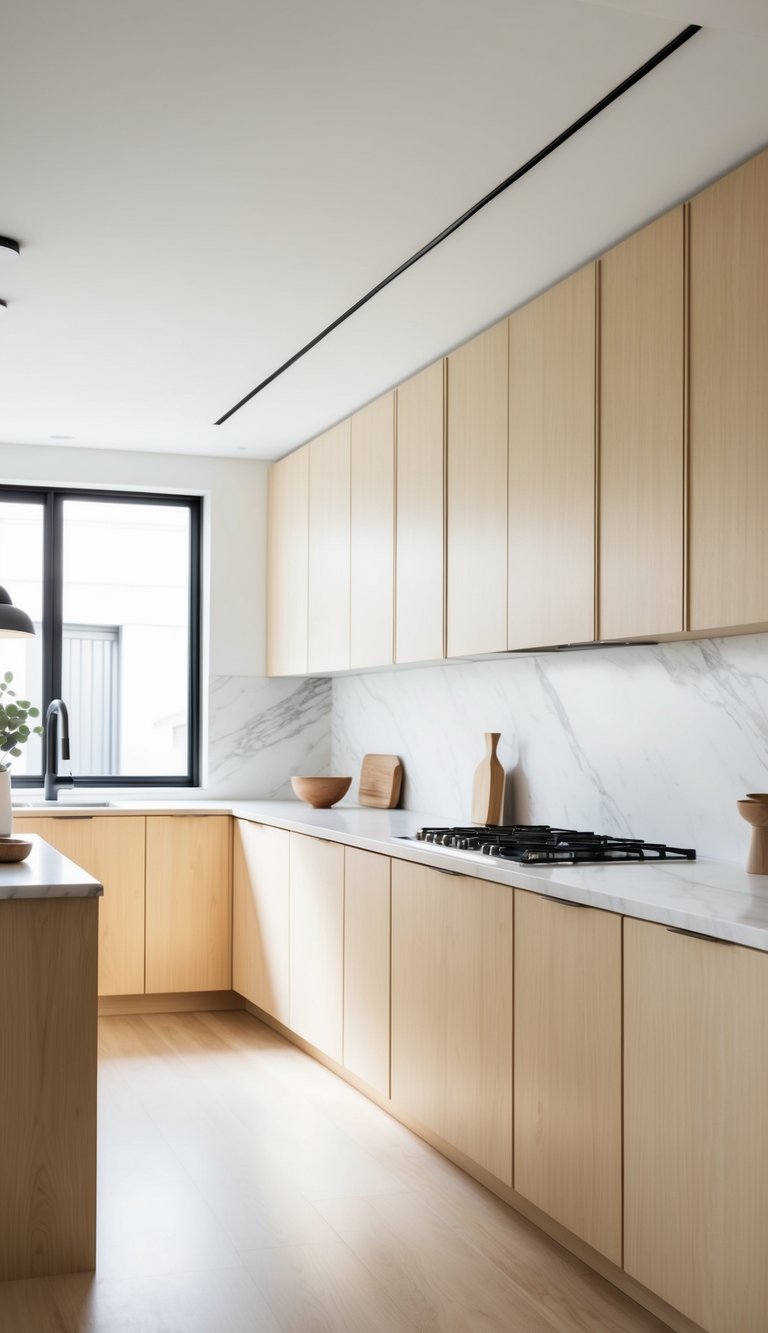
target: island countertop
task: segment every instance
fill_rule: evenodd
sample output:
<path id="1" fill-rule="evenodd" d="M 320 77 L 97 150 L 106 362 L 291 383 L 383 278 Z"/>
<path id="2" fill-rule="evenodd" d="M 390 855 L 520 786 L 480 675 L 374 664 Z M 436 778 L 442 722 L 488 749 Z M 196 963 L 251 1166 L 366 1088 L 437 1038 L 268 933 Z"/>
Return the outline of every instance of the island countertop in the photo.
<path id="1" fill-rule="evenodd" d="M 31 853 L 22 862 L 0 862 L 0 900 L 23 900 L 44 898 L 53 899 L 98 897 L 103 895 L 103 886 L 94 878 L 35 834 L 23 834 L 33 845 Z"/>

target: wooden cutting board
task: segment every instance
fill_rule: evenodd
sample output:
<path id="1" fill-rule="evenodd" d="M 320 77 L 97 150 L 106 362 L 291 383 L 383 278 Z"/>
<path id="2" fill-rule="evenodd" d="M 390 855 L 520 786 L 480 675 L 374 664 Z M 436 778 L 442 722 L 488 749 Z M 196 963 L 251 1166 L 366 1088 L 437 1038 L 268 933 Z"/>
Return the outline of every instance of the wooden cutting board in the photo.
<path id="1" fill-rule="evenodd" d="M 403 766 L 398 756 L 392 755 L 367 754 L 363 758 L 360 777 L 359 792 L 360 805 L 387 809 L 396 807 L 399 801 L 403 774 Z"/>

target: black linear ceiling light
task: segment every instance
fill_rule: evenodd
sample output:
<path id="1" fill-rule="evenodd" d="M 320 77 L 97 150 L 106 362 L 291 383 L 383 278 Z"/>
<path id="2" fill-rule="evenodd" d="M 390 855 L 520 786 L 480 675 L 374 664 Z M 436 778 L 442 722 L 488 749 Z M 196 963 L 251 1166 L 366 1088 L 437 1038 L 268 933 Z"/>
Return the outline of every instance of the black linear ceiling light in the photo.
<path id="1" fill-rule="evenodd" d="M 690 24 L 535 154 L 400 265 L 290 357 L 222 415 L 214 424 L 221 427 L 237 412 L 396 279 L 429 253 L 505 191 L 561 146 L 677 51 L 701 30 L 701 25 Z"/>

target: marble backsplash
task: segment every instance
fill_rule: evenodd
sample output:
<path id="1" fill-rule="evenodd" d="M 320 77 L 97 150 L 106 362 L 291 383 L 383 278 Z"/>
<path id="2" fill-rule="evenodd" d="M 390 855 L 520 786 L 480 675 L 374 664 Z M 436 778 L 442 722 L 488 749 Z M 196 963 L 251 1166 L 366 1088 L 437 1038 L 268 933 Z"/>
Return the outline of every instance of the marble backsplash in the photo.
<path id="1" fill-rule="evenodd" d="M 456 663 L 339 677 L 333 680 L 331 772 L 358 774 L 364 752 L 399 753 L 406 769 L 401 805 L 439 815 L 447 823 L 469 820 L 473 771 L 484 753 L 483 731 L 501 731 L 499 756 L 508 774 L 504 816 L 521 822 L 550 823 L 695 848 L 700 855 L 744 863 L 750 832 L 737 813 L 735 801 L 748 792 L 768 790 L 768 634 Z M 357 802 L 355 785 L 344 804 Z"/>
<path id="2" fill-rule="evenodd" d="M 266 799 L 293 798 L 290 775 L 330 772 L 330 738 L 331 682 L 321 678 L 290 678 L 270 679 L 246 676 L 214 676 L 210 678 L 206 792 L 212 796 L 235 796 Z"/>

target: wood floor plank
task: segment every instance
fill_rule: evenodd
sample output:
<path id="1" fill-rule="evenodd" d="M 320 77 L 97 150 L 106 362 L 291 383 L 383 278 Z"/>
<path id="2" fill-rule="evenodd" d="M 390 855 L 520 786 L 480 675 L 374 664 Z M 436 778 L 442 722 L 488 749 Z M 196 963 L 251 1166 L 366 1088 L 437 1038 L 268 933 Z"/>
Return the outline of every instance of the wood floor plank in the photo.
<path id="1" fill-rule="evenodd" d="M 96 1279 L 83 1275 L 0 1285 L 0 1333 L 348 1333 L 650 1333 L 665 1327 L 403 1126 L 315 1061 L 245 1012 L 133 1015 L 100 1019 L 98 1252 Z"/>

